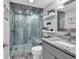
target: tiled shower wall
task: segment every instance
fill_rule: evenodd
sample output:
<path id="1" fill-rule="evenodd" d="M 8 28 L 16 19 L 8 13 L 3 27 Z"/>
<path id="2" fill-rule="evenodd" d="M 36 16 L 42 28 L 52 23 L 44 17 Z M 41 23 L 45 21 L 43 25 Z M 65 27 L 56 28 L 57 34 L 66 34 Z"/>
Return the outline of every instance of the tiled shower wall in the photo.
<path id="1" fill-rule="evenodd" d="M 32 10 L 31 11 L 29 10 L 30 6 L 28 7 L 29 15 L 28 13 L 27 13 L 25 8 L 27 8 L 26 6 L 14 3 L 12 3 L 11 6 L 12 10 L 11 8 L 11 14 L 10 12 L 11 16 L 10 26 L 11 24 L 10 29 L 11 29 L 10 32 L 11 36 L 10 37 L 10 45 L 11 43 L 10 48 L 11 55 L 24 54 L 28 52 L 30 52 L 32 47 L 35 46 L 35 42 L 36 44 L 35 40 L 41 40 L 42 36 L 42 30 L 43 22 L 42 17 L 40 12 L 42 12 L 40 8 L 38 8 L 32 7 Z M 20 8 L 22 11 L 24 13 L 20 13 L 17 11 L 19 11 Z M 20 7 L 19 8 L 18 10 L 16 6 Z M 31 12 L 34 14 L 30 14 Z M 21 9 L 22 7 L 24 9 Z"/>

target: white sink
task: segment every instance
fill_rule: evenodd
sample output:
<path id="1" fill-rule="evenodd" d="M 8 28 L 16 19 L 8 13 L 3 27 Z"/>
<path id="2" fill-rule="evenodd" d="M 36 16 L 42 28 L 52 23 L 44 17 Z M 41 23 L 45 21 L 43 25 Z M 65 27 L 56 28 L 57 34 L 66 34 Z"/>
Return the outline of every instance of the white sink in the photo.
<path id="1" fill-rule="evenodd" d="M 48 38 L 48 40 L 55 41 L 62 40 L 60 38 L 54 37 L 52 38 Z"/>
<path id="2" fill-rule="evenodd" d="M 76 46 L 70 43 L 68 43 L 64 41 L 55 41 L 55 43 L 56 43 L 63 46 L 71 48 L 75 47 Z"/>

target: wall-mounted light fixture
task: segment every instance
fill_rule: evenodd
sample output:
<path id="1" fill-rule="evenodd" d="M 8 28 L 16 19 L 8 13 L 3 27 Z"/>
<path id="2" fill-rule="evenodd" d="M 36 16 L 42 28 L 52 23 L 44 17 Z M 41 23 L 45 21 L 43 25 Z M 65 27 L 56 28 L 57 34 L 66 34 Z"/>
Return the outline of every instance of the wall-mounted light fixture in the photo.
<path id="1" fill-rule="evenodd" d="M 27 13 L 25 14 L 29 14 L 29 10 L 24 11 Z"/>
<path id="2" fill-rule="evenodd" d="M 34 13 L 31 12 L 30 14 L 32 15 Z"/>
<path id="3" fill-rule="evenodd" d="M 19 11 L 19 13 L 22 13 L 22 11 Z"/>
<path id="4" fill-rule="evenodd" d="M 70 0 L 58 0 L 58 4 L 62 4 Z"/>
<path id="5" fill-rule="evenodd" d="M 27 0 L 30 2 L 28 3 L 33 3 L 35 1 L 33 0 Z"/>
<path id="6" fill-rule="evenodd" d="M 60 5 L 59 5 L 57 9 L 60 10 L 58 9 L 63 9 L 64 7 L 64 5 L 62 4 Z"/>

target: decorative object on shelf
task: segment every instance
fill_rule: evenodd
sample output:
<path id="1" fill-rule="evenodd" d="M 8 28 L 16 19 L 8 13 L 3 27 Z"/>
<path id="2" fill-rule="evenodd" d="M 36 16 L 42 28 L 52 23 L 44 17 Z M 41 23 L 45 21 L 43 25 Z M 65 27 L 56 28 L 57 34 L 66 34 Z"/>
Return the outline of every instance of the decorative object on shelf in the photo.
<path id="1" fill-rule="evenodd" d="M 50 36 L 46 33 L 45 32 L 44 38 L 50 38 Z"/>
<path id="2" fill-rule="evenodd" d="M 47 20 L 52 19 L 55 15 L 55 13 L 54 12 L 50 12 L 48 15 L 44 16 L 43 15 L 43 19 Z"/>
<path id="3" fill-rule="evenodd" d="M 54 12 L 50 12 L 49 15 L 53 15 L 54 17 L 55 13 Z"/>
<path id="4" fill-rule="evenodd" d="M 47 25 L 51 25 L 51 22 L 47 22 Z"/>
<path id="5" fill-rule="evenodd" d="M 53 29 L 50 29 L 50 31 L 53 31 Z"/>
<path id="6" fill-rule="evenodd" d="M 49 11 L 48 12 L 48 16 L 51 12 L 55 13 L 55 10 L 51 10 Z"/>
<path id="7" fill-rule="evenodd" d="M 43 30 L 41 31 L 44 33 L 55 33 L 57 31 L 51 31 L 47 30 L 49 31 Z"/>
<path id="8" fill-rule="evenodd" d="M 41 29 L 45 30 L 49 30 L 49 28 L 48 27 L 44 27 Z"/>

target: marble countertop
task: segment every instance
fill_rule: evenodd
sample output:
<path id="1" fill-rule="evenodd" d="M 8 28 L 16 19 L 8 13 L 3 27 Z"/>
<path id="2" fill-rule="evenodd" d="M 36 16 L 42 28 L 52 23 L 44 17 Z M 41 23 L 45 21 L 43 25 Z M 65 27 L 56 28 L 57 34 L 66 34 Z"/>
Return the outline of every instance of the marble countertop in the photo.
<path id="1" fill-rule="evenodd" d="M 55 31 L 55 35 L 56 34 L 64 36 L 64 34 L 68 34 L 67 33 L 66 31 Z M 72 32 L 71 35 L 76 37 L 76 32 Z"/>
<path id="2" fill-rule="evenodd" d="M 74 57 L 76 57 L 76 45 L 73 45 L 75 46 L 71 48 L 65 47 L 67 46 L 63 46 L 61 45 L 56 43 L 55 41 L 60 41 L 65 42 L 63 40 L 57 37 L 52 37 L 54 38 L 42 38 L 42 41 L 44 41 L 50 44 L 51 45 L 55 46 L 56 47 L 66 53 Z"/>

